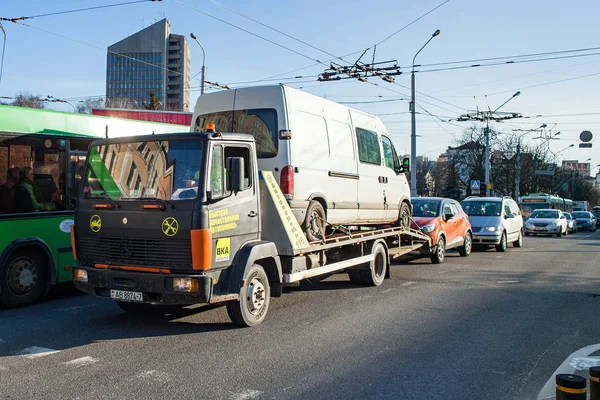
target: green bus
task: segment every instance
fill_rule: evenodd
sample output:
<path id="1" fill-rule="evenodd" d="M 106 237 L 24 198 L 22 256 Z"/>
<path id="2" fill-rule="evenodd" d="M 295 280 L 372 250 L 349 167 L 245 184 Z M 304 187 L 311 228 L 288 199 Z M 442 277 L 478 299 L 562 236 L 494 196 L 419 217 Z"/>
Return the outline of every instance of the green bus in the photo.
<path id="1" fill-rule="evenodd" d="M 52 285 L 73 280 L 71 268 L 75 263 L 72 252 L 70 235 L 77 188 L 67 188 L 67 173 L 74 173 L 77 181 L 78 173 L 84 164 L 86 152 L 91 141 L 101 138 L 127 136 L 156 133 L 188 132 L 190 127 L 185 125 L 166 124 L 8 106 L 0 106 L 0 307 L 17 307 L 32 304 L 44 296 Z M 114 157 L 110 153 L 104 157 Z"/>
<path id="2" fill-rule="evenodd" d="M 533 211 L 537 209 L 558 209 L 567 212 L 571 212 L 573 208 L 573 201 L 569 199 L 565 199 L 558 196 L 545 193 L 535 193 L 519 197 L 519 205 L 521 208 L 523 217 L 527 219 Z"/>

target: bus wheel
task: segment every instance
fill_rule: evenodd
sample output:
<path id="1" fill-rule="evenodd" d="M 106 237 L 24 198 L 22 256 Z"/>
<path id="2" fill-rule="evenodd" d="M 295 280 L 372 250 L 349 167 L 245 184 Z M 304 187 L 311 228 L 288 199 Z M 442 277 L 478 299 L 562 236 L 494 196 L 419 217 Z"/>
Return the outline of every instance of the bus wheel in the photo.
<path id="1" fill-rule="evenodd" d="M 267 276 L 262 266 L 254 263 L 247 272 L 244 279 L 246 283 L 240 292 L 240 298 L 238 301 L 228 302 L 226 306 L 228 314 L 233 323 L 241 326 L 250 327 L 260 324 L 266 317 L 270 301 L 270 288 Z"/>
<path id="2" fill-rule="evenodd" d="M 47 283 L 47 270 L 44 264 L 44 258 L 40 256 L 36 250 L 30 249 L 22 249 L 13 252 L 4 265 L 0 269 L 1 274 L 0 279 L 1 290 L 0 297 L 0 304 L 6 307 L 20 307 L 32 304 L 39 300 L 42 296 L 45 290 Z"/>

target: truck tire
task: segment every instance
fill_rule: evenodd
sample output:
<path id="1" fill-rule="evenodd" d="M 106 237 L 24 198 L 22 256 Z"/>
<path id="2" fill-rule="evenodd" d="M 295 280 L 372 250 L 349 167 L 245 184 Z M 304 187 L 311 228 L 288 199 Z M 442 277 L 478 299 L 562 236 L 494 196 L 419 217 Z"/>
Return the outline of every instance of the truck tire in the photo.
<path id="1" fill-rule="evenodd" d="M 360 272 L 362 271 L 355 269 L 353 270 L 348 270 L 348 275 L 351 282 L 352 283 L 356 285 L 361 285 L 363 284 L 362 277 Z"/>
<path id="2" fill-rule="evenodd" d="M 302 228 L 309 242 L 319 241 L 324 240 L 326 224 L 325 225 L 326 217 L 325 211 L 321 203 L 315 200 L 311 200 L 309 204 L 304 222 L 302 224 Z"/>
<path id="3" fill-rule="evenodd" d="M 446 250 L 445 245 L 445 240 L 444 236 L 440 236 L 436 242 L 435 249 L 435 251 L 431 254 L 430 258 L 432 263 L 437 264 L 442 264 L 445 259 L 445 254 Z"/>
<path id="4" fill-rule="evenodd" d="M 41 256 L 34 248 L 15 250 L 8 258 L 5 264 L 0 267 L 0 283 L 1 287 L 0 304 L 6 307 L 13 308 L 25 306 L 35 303 L 41 298 L 45 291 L 48 281 L 48 269 L 44 263 L 45 257 Z"/>
<path id="5" fill-rule="evenodd" d="M 267 276 L 262 266 L 254 263 L 248 270 L 244 279 L 246 285 L 241 289 L 239 301 L 228 302 L 226 306 L 228 314 L 233 323 L 245 327 L 251 327 L 260 324 L 265 318 L 268 311 L 270 300 L 270 288 Z"/>
<path id="6" fill-rule="evenodd" d="M 358 270 L 361 277 L 362 284 L 366 286 L 380 286 L 383 282 L 385 278 L 388 266 L 388 255 L 385 247 L 382 243 L 378 243 L 373 246 L 372 253 L 374 255 L 374 259 L 369 264 L 369 268 L 367 269 Z"/>

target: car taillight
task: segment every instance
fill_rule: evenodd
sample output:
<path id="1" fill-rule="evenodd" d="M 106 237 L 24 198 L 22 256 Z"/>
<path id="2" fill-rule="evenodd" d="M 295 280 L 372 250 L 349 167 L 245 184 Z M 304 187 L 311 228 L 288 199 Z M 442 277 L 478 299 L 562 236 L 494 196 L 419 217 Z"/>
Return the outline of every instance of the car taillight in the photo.
<path id="1" fill-rule="evenodd" d="M 287 200 L 292 200 L 294 191 L 294 174 L 293 167 L 289 165 L 286 166 L 281 169 L 280 180 L 280 187 L 284 195 Z"/>

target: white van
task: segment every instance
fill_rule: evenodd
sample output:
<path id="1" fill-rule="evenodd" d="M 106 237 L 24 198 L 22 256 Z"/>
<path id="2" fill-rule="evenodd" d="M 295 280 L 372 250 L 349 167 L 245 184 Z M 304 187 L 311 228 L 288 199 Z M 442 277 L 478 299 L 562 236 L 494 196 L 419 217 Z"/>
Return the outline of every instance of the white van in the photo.
<path id="1" fill-rule="evenodd" d="M 377 117 L 284 85 L 273 85 L 223 91 L 200 96 L 195 106 L 191 131 L 205 131 L 208 123 L 214 123 L 217 131 L 246 133 L 255 136 L 260 170 L 272 170 L 298 221 L 311 241 L 322 239 L 326 221 L 330 224 L 359 225 L 403 224 L 407 227 L 410 214 L 410 190 L 405 174 L 409 169 L 408 158 L 401 163 L 382 121 Z"/>

